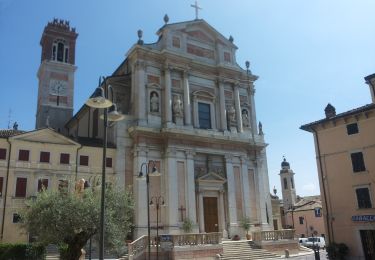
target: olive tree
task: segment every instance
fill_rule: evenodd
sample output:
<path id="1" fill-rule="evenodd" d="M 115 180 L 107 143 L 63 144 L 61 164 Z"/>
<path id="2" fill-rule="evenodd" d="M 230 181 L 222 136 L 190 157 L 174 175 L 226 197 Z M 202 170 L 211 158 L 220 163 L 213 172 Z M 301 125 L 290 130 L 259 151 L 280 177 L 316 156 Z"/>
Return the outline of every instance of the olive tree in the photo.
<path id="1" fill-rule="evenodd" d="M 66 245 L 67 249 L 65 258 L 70 259 L 78 259 L 81 254 L 81 250 L 92 236 L 94 238 L 98 237 L 100 228 L 100 192 L 89 189 L 77 193 L 53 191 L 43 191 L 38 194 L 36 198 L 28 201 L 28 206 L 22 215 L 24 226 L 28 232 L 36 236 L 39 242 L 47 244 L 51 244 Z M 116 188 L 107 187 L 105 195 L 105 241 L 106 249 L 117 249 L 123 247 L 127 234 L 131 231 L 134 202 L 130 192 Z"/>

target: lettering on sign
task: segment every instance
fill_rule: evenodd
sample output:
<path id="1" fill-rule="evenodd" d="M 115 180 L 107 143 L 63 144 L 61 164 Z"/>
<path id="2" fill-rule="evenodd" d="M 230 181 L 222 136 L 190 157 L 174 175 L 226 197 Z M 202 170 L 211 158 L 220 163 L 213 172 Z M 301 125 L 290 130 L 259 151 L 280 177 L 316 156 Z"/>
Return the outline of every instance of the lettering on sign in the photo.
<path id="1" fill-rule="evenodd" d="M 375 215 L 355 215 L 357 216 L 352 216 L 352 221 L 359 222 L 374 222 L 375 220 Z"/>

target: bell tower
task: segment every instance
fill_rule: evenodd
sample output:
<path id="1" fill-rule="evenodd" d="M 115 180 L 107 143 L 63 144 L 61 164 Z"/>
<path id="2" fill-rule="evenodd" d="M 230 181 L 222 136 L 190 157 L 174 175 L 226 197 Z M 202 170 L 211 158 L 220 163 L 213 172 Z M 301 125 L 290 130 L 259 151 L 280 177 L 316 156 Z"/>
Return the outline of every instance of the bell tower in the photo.
<path id="1" fill-rule="evenodd" d="M 36 128 L 50 127 L 61 133 L 66 133 L 65 124 L 73 115 L 74 77 L 74 73 L 77 67 L 75 65 L 75 48 L 77 35 L 75 28 L 70 28 L 69 21 L 55 19 L 45 26 L 40 42 L 42 48 L 41 61 L 37 76 L 39 80 L 36 121 Z"/>
<path id="2" fill-rule="evenodd" d="M 296 192 L 294 180 L 294 174 L 295 174 L 290 168 L 290 166 L 289 161 L 288 163 L 284 157 L 282 164 L 281 162 L 281 164 L 280 177 L 282 190 L 282 194 L 284 207 L 285 210 L 289 210 L 293 208 L 291 207 L 294 206 L 296 202 Z"/>

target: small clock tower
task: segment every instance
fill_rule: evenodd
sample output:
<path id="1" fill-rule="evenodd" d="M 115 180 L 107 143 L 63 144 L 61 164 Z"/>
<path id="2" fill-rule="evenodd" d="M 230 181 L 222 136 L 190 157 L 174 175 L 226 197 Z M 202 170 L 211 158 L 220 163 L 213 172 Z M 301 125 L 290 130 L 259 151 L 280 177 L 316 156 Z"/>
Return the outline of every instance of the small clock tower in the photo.
<path id="1" fill-rule="evenodd" d="M 36 122 L 36 128 L 50 127 L 62 133 L 66 133 L 65 124 L 73 115 L 74 78 L 74 73 L 77 67 L 75 65 L 75 49 L 76 39 L 78 35 L 75 31 L 75 28 L 71 28 L 68 21 L 55 19 L 48 23 L 43 32 L 40 43 L 42 48 L 41 63 L 37 75 L 39 80 Z"/>

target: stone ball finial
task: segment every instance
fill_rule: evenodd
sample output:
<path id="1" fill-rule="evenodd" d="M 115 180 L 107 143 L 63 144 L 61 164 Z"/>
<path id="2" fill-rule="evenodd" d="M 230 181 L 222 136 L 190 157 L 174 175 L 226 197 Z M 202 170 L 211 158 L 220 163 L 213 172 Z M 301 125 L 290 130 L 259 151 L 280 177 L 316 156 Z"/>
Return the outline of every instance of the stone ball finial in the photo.
<path id="1" fill-rule="evenodd" d="M 232 35 L 230 35 L 229 40 L 232 44 L 234 40 L 234 39 Z"/>
<path id="2" fill-rule="evenodd" d="M 139 38 L 137 43 L 140 45 L 143 45 L 143 40 L 142 39 L 143 35 L 143 31 L 139 29 L 137 32 L 138 38 Z"/>
<path id="3" fill-rule="evenodd" d="M 169 21 L 169 17 L 166 13 L 163 19 L 166 25 Z"/>
<path id="4" fill-rule="evenodd" d="M 247 69 L 249 69 L 250 65 L 250 63 L 251 62 L 247 61 L 245 63 Z"/>
<path id="5" fill-rule="evenodd" d="M 276 196 L 277 192 L 277 190 L 274 185 L 273 191 L 275 196 Z"/>

